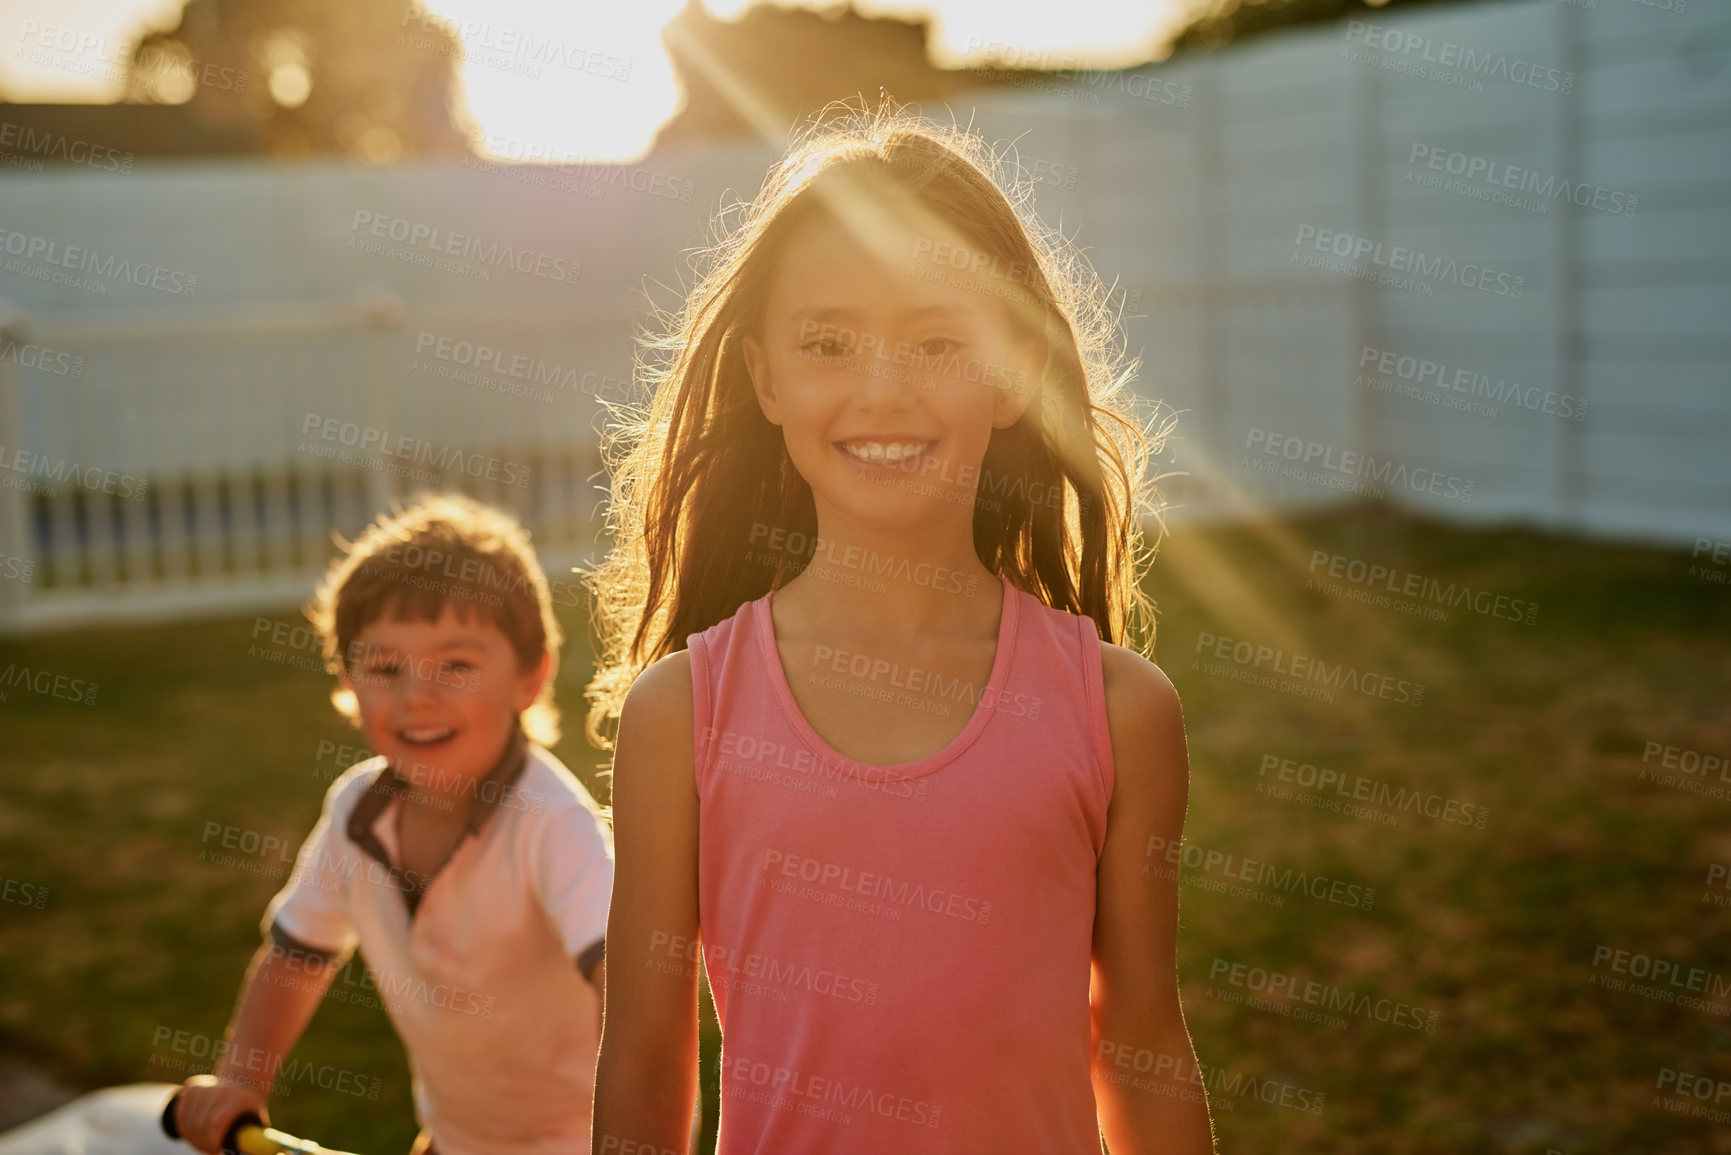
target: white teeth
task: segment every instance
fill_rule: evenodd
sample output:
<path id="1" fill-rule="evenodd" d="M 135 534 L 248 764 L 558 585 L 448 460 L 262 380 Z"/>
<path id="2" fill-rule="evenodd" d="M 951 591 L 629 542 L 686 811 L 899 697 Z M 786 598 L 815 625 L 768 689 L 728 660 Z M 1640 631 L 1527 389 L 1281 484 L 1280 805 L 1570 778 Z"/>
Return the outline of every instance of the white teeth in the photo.
<path id="1" fill-rule="evenodd" d="M 910 458 L 928 449 L 934 443 L 930 441 L 922 442 L 883 443 L 872 441 L 854 443 L 841 443 L 844 450 L 859 459 L 874 462 L 896 463 L 905 458 Z"/>
<path id="2" fill-rule="evenodd" d="M 448 728 L 441 729 L 428 729 L 406 730 L 400 732 L 402 737 L 409 741 L 419 743 L 426 743 L 444 740 L 454 732 Z"/>

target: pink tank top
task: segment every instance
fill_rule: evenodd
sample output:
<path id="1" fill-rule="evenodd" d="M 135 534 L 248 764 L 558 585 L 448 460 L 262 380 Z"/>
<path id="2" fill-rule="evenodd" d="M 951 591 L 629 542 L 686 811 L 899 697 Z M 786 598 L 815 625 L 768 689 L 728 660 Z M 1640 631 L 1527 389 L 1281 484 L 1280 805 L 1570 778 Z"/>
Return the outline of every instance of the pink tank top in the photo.
<path id="1" fill-rule="evenodd" d="M 924 692 L 970 716 L 965 728 L 942 749 L 914 762 L 884 768 L 841 756 L 813 731 L 795 702 L 775 646 L 768 593 L 689 640 L 695 704 L 695 771 L 700 800 L 699 903 L 704 960 L 723 1034 L 718 1154 L 976 1152 L 1099 1155 L 1101 1148 L 1090 1076 L 1089 985 L 1098 857 L 1105 837 L 1113 770 L 1097 633 L 1092 620 L 1052 608 L 1006 581 L 996 658 L 984 689 L 931 684 L 918 669 L 854 670 L 849 679 L 887 693 Z M 828 663 L 795 676 L 836 676 Z"/>

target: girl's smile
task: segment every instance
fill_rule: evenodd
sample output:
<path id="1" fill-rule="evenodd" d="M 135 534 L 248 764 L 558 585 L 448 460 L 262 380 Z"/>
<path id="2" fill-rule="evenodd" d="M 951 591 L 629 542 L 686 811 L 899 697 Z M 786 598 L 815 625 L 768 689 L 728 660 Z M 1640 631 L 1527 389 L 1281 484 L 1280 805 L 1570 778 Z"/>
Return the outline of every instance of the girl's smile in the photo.
<path id="1" fill-rule="evenodd" d="M 836 446 L 872 475 L 916 474 L 925 459 L 925 454 L 937 444 L 937 439 L 920 439 L 903 435 L 888 435 L 881 438 L 866 438 L 836 442 Z"/>

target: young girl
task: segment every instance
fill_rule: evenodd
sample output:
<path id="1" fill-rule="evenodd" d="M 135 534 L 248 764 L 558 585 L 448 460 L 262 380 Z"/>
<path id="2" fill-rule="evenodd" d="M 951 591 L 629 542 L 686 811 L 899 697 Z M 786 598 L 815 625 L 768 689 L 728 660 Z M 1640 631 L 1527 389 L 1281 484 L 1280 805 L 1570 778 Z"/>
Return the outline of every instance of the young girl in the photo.
<path id="1" fill-rule="evenodd" d="M 886 110 L 816 127 L 775 167 L 690 298 L 615 472 L 612 508 L 618 546 L 594 573 L 603 668 L 590 688 L 592 741 L 618 715 L 613 785 L 616 863 L 592 1150 L 683 1153 L 697 1080 L 697 965 L 705 967 L 722 1029 L 718 1152 L 1099 1152 L 1103 1134 L 1114 1154 L 1211 1152 L 1211 1121 L 1176 989 L 1177 879 L 1149 854 L 1181 839 L 1189 776 L 1179 701 L 1161 670 L 1116 640 L 1150 616 L 1139 583 L 1148 442 L 1128 407 L 1099 281 L 1001 191 L 979 139 Z"/>

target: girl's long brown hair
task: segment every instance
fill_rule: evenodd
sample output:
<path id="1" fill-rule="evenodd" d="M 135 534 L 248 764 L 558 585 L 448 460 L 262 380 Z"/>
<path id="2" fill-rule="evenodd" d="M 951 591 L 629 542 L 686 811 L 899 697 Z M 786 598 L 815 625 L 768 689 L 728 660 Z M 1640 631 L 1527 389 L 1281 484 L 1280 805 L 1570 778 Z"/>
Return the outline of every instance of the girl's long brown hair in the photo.
<path id="1" fill-rule="evenodd" d="M 1049 355 L 1032 400 L 1014 426 L 994 430 L 980 471 L 983 478 L 1016 478 L 1019 493 L 975 504 L 974 543 L 982 564 L 1049 605 L 1092 618 L 1102 638 L 1144 650 L 1153 639 L 1153 607 L 1140 582 L 1154 549 L 1141 532 L 1141 517 L 1158 513 L 1146 469 L 1164 431 L 1145 431 L 1128 385 L 1140 363 L 1125 356 L 1117 317 L 1093 268 L 1032 212 L 1030 186 L 974 133 L 935 124 L 888 105 L 875 110 L 827 110 L 771 169 L 755 199 L 718 217 L 721 237 L 701 255 L 697 282 L 678 315 L 661 317 L 661 332 L 644 340 L 634 375 L 648 407 L 614 406 L 602 456 L 612 475 L 607 527 L 615 541 L 607 557 L 582 576 L 593 592 L 598 672 L 588 687 L 587 736 L 599 749 L 611 748 L 606 731 L 640 670 L 798 574 L 798 566 L 765 566 L 752 556 L 752 529 L 766 525 L 815 537 L 816 515 L 811 491 L 788 457 L 780 428 L 764 418 L 744 364 L 740 339 L 756 331 L 785 239 L 810 213 L 823 212 L 858 230 L 887 211 L 906 221 L 947 224 L 1005 268 L 1029 270 L 1006 295 L 1016 321 L 1045 336 Z M 1064 508 L 1025 498 L 1061 488 Z"/>

